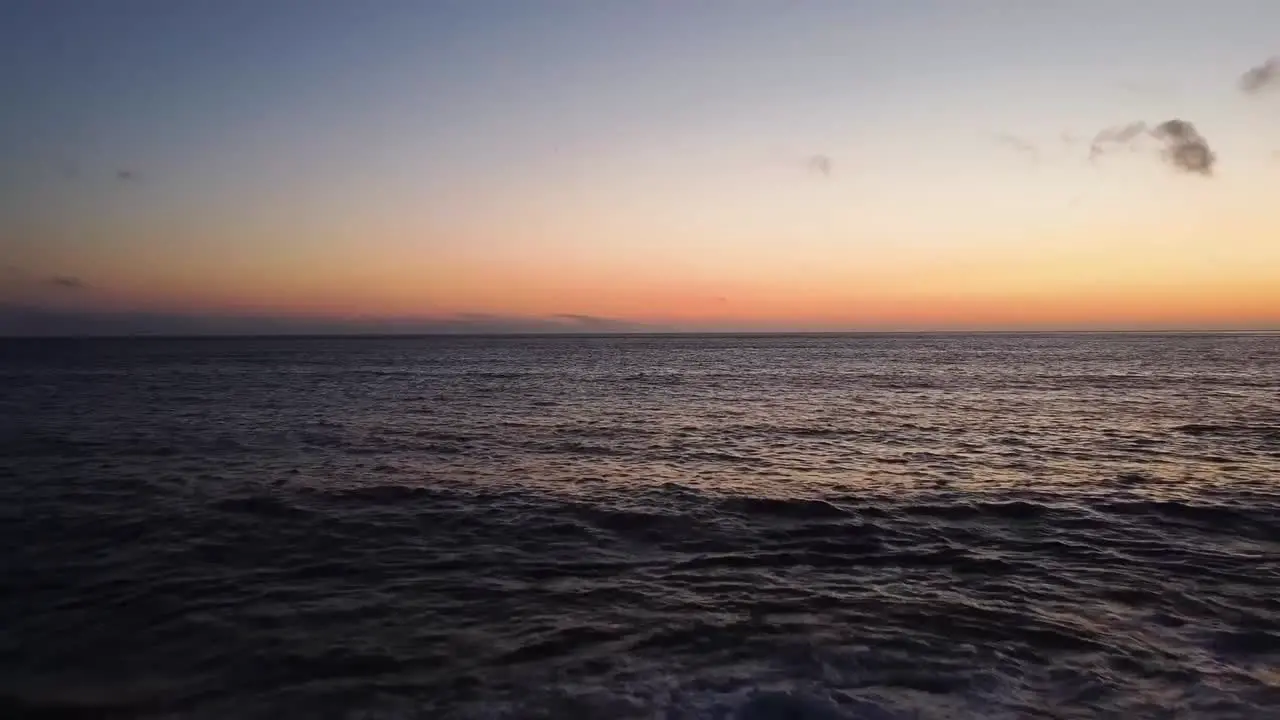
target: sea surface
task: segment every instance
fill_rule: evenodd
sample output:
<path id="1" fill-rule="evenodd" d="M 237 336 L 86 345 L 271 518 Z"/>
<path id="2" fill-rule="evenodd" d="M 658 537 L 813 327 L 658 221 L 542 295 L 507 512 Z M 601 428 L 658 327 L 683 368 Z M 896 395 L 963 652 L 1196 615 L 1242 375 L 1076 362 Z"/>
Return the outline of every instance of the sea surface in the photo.
<path id="1" fill-rule="evenodd" d="M 515 337 L 0 340 L 0 716 L 64 718 L 721 718 L 737 720 L 873 718 L 1280 718 L 1280 335 L 969 335 Z"/>

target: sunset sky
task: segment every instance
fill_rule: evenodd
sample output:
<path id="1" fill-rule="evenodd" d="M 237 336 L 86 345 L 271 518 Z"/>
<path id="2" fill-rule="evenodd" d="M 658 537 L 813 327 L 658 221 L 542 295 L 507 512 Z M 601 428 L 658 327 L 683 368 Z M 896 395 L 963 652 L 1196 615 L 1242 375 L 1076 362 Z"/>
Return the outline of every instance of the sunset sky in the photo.
<path id="1" fill-rule="evenodd" d="M 435 328 L 750 330 L 1280 328 L 1280 61 L 1280 4 L 1274 0 L 1029 2 L 1016 0 L 715 1 L 351 0 L 6 0 L 0 17 L 0 332 L 37 332 L 43 319 L 76 317 L 77 328 L 116 318 L 272 318 L 276 327 Z"/>

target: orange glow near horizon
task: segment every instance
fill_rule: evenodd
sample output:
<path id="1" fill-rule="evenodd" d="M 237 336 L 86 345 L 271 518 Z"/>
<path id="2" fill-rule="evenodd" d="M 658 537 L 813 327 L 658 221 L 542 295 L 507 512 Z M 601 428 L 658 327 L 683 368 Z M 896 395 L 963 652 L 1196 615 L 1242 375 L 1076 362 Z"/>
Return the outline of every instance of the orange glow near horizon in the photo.
<path id="1" fill-rule="evenodd" d="M 205 281 L 202 287 L 174 280 L 141 286 L 137 291 L 105 293 L 100 305 L 107 309 L 347 318 L 437 318 L 473 314 L 516 317 L 539 317 L 573 314 L 677 328 L 860 329 L 962 329 L 1094 327 L 1280 327 L 1280 286 L 1268 268 L 1216 270 L 1212 267 L 1143 275 L 1122 266 L 1053 264 L 1013 266 L 981 265 L 972 262 L 865 272 L 834 270 L 729 282 L 703 282 L 683 277 L 655 283 L 638 278 L 536 274 L 522 275 L 516 271 L 433 273 L 405 269 L 346 273 L 343 284 L 319 274 L 283 281 L 268 277 L 257 283 L 231 277 L 225 284 Z"/>
<path id="2" fill-rule="evenodd" d="M 58 299 L 62 303 L 102 310 L 345 318 L 435 318 L 479 314 L 526 319 L 570 314 L 681 329 L 940 329 L 1174 327 L 1280 327 L 1280 218 L 1271 217 L 1263 188 L 1267 167 L 1240 177 L 1206 181 L 1170 178 L 1158 168 L 1083 208 L 1042 205 L 1038 195 L 1007 187 L 986 206 L 944 195 L 922 206 L 928 188 L 904 188 L 876 205 L 861 201 L 858 189 L 737 179 L 743 202 L 719 186 L 686 196 L 649 185 L 608 198 L 559 190 L 506 199 L 507 212 L 474 210 L 428 222 L 410 209 L 389 207 L 385 213 L 341 207 L 289 212 L 279 208 L 252 209 L 226 219 L 178 214 L 157 217 L 145 206 L 94 226 L 109 242 L 62 251 L 54 244 L 29 250 L 31 265 L 94 278 L 90 290 Z"/>
<path id="3" fill-rule="evenodd" d="M 1046 222 L 1040 229 L 1006 228 L 999 234 L 956 229 L 927 245 L 898 240 L 838 242 L 832 238 L 866 237 L 866 229 L 849 219 L 797 235 L 793 242 L 772 242 L 747 233 L 747 241 L 731 242 L 724 230 L 688 238 L 687 244 L 639 244 L 636 238 L 661 229 L 650 226 L 617 230 L 612 243 L 575 244 L 572 229 L 505 252 L 483 252 L 485 241 L 426 251 L 416 237 L 433 229 L 390 231 L 377 239 L 378 252 L 362 251 L 369 238 L 351 230 L 324 236 L 309 249 L 254 253 L 252 262 L 230 263 L 197 253 L 158 251 L 142 266 L 126 255 L 102 253 L 90 259 L 101 287 L 75 298 L 106 310 L 349 318 L 437 318 L 474 314 L 508 317 L 591 316 L 655 326 L 694 329 L 940 329 L 1174 327 L 1280 327 L 1280 242 L 1280 221 L 1226 207 L 1207 215 L 1145 225 L 1103 220 Z M 291 247 L 263 238 L 264 247 Z"/>

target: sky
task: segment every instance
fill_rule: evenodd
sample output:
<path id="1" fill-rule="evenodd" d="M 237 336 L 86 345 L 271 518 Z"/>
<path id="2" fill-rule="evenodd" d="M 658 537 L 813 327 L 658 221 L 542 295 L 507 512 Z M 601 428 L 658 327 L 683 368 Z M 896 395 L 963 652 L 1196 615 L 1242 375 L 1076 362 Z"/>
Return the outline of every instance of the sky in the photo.
<path id="1" fill-rule="evenodd" d="M 6 0 L 0 14 L 0 334 L 216 331 L 418 331 L 1176 329 L 1280 329 L 1280 60 L 1280 4 L 1270 0 L 1141 1 L 899 0 L 651 0 L 219 0 Z"/>

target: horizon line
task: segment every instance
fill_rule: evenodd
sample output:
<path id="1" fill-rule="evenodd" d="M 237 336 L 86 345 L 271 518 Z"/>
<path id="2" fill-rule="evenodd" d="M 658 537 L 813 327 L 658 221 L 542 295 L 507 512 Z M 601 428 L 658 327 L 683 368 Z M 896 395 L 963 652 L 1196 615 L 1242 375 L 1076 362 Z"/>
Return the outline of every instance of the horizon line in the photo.
<path id="1" fill-rule="evenodd" d="M 0 335 L 0 341 L 63 340 L 189 340 L 212 339 L 404 339 L 427 338 L 550 338 L 719 336 L 723 337 L 842 336 L 987 335 L 1280 335 L 1280 327 L 1270 328 L 1222 329 L 935 329 L 909 330 L 734 330 L 601 331 L 467 332 L 398 332 L 272 333 L 102 333 L 31 335 Z"/>

